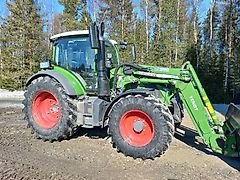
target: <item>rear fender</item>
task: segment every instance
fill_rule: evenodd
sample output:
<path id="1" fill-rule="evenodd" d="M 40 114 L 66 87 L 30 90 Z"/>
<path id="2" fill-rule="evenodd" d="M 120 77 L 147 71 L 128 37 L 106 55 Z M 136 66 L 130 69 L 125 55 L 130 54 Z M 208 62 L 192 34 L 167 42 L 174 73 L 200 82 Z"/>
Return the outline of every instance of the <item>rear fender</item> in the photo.
<path id="1" fill-rule="evenodd" d="M 71 84 L 68 80 L 67 78 L 66 78 L 61 74 L 55 71 L 51 70 L 44 70 L 46 71 L 41 71 L 33 75 L 29 78 L 28 79 L 26 83 L 26 86 L 30 85 L 31 82 L 36 79 L 43 76 L 48 76 L 55 79 L 57 81 L 62 85 L 65 90 L 66 94 L 70 95 L 71 96 L 82 95 L 78 93 Z M 84 92 L 84 88 L 83 91 L 81 92 Z"/>

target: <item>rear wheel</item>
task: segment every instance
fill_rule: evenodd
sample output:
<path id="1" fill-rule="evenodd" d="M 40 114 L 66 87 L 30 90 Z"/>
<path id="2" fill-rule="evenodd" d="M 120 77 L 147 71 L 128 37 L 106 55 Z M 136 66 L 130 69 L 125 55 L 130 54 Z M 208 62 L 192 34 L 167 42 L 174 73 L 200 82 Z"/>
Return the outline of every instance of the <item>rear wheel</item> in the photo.
<path id="1" fill-rule="evenodd" d="M 49 141 L 65 139 L 73 134 L 74 130 L 76 129 L 76 125 L 73 112 L 71 109 L 69 98 L 66 94 L 62 86 L 56 80 L 49 77 L 40 77 L 32 82 L 27 88 L 27 90 L 24 94 L 25 98 L 23 102 L 24 106 L 25 119 L 28 121 L 28 125 L 37 136 L 37 137 L 41 138 L 45 140 L 51 140 Z"/>
<path id="2" fill-rule="evenodd" d="M 114 104 L 109 116 L 109 131 L 112 137 L 113 143 L 119 151 L 123 152 L 125 155 L 134 157 L 135 158 L 140 158 L 145 159 L 149 158 L 153 159 L 155 156 L 163 154 L 167 149 L 172 139 L 174 131 L 174 123 L 173 118 L 168 109 L 164 106 L 152 98 L 147 97 L 145 98 L 139 95 L 135 96 L 129 96 L 121 98 L 118 102 Z"/>
<path id="3" fill-rule="evenodd" d="M 42 90 L 37 93 L 36 94 L 32 102 L 32 114 L 34 118 L 34 119 L 39 126 L 39 127 L 47 129 L 53 128 L 58 122 L 61 115 L 60 104 L 57 98 L 51 92 L 43 90 Z"/>

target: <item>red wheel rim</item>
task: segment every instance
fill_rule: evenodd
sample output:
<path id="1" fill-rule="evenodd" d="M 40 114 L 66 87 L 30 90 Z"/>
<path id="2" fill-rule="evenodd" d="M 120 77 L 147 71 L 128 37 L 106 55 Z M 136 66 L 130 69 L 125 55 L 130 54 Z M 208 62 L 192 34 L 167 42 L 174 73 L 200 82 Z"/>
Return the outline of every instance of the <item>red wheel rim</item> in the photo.
<path id="1" fill-rule="evenodd" d="M 128 111 L 121 117 L 119 125 L 120 129 L 120 133 L 124 140 L 128 142 L 131 145 L 137 147 L 141 147 L 146 145 L 150 143 L 154 136 L 154 127 L 153 120 L 144 112 L 140 110 L 132 110 Z"/>
<path id="2" fill-rule="evenodd" d="M 41 128 L 50 129 L 48 128 L 53 128 L 58 122 L 61 115 L 60 106 L 58 101 L 56 97 L 51 93 L 47 91 L 40 91 L 35 97 L 32 103 L 32 114 L 35 121 Z"/>

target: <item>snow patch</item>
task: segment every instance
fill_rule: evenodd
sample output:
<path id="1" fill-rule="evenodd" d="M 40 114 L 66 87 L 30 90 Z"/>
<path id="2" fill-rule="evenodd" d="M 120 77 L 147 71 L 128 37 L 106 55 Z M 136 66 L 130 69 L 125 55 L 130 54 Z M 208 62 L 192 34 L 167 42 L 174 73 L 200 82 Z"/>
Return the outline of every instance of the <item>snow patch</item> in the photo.
<path id="1" fill-rule="evenodd" d="M 24 91 L 9 91 L 4 89 L 0 89 L 0 108 L 5 108 L 14 107 L 21 108 L 23 107 L 22 102 L 22 101 L 24 98 Z"/>
<path id="2" fill-rule="evenodd" d="M 9 91 L 4 89 L 0 89 L 0 101 L 3 100 L 23 100 L 24 95 L 24 91 Z"/>

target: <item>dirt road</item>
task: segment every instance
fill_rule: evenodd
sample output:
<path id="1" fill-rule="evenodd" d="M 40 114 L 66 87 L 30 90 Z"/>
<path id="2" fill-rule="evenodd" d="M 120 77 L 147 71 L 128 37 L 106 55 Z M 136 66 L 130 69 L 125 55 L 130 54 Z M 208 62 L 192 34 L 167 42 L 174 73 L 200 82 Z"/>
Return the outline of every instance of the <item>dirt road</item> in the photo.
<path id="1" fill-rule="evenodd" d="M 138 159 L 137 160 L 127 157 L 113 149 L 105 130 L 96 129 L 90 130 L 80 129 L 77 135 L 73 138 L 67 141 L 50 143 L 34 138 L 30 130 L 26 128 L 26 124 L 20 109 L 12 108 L 0 108 L 0 179 L 196 179 L 240 179 L 240 159 L 226 158 L 212 153 L 205 148 L 205 146 L 196 142 L 194 137 L 196 134 L 191 129 L 184 127 L 177 133 L 168 151 L 160 158 L 156 158 L 154 161 L 150 160 L 143 161 Z M 187 117 L 184 125 L 191 126 Z"/>

